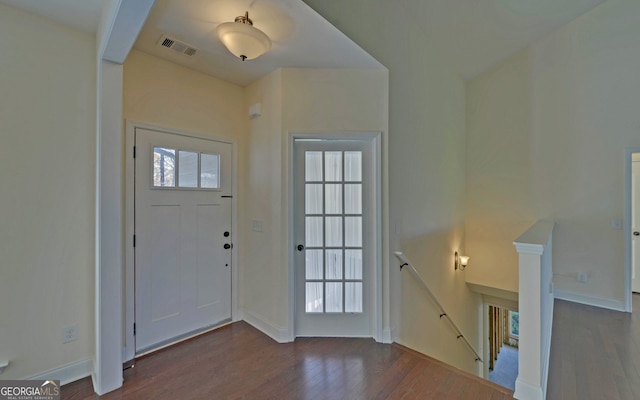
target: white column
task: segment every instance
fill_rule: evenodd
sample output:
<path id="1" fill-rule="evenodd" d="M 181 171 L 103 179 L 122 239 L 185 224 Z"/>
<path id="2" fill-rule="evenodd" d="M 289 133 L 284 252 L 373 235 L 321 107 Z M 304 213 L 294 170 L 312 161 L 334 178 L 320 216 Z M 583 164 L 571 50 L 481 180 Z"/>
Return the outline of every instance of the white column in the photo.
<path id="1" fill-rule="evenodd" d="M 541 289 L 541 266 L 542 246 L 533 246 L 527 247 L 516 245 L 519 255 L 519 372 L 516 382 L 515 399 L 543 399 L 541 380 Z"/>
<path id="2" fill-rule="evenodd" d="M 514 244 L 519 254 L 519 372 L 516 382 L 514 398 L 524 400 L 542 400 L 546 398 L 546 386 L 550 344 L 550 332 L 552 320 L 553 298 L 551 283 L 551 239 L 554 223 L 549 221 L 540 221 L 533 226 L 516 240 Z"/>
<path id="3" fill-rule="evenodd" d="M 96 92 L 96 210 L 95 306 L 96 318 L 95 331 L 96 348 L 93 379 L 94 390 L 101 395 L 122 386 L 123 308 L 123 268 L 123 220 L 124 216 L 123 193 L 123 117 L 122 113 L 123 79 L 123 63 L 138 35 L 153 5 L 155 0 L 104 0 L 100 24 L 96 36 L 97 77 Z"/>
<path id="4" fill-rule="evenodd" d="M 123 267 L 122 234 L 123 230 L 122 215 L 123 204 L 122 169 L 122 150 L 123 146 L 122 121 L 122 65 L 102 61 L 99 76 L 100 81 L 101 113 L 99 122 L 97 168 L 98 175 L 97 192 L 97 237 L 96 254 L 97 258 L 96 285 L 96 361 L 94 379 L 94 388 L 98 394 L 104 394 L 121 386 L 123 380 L 121 351 L 122 347 L 123 301 L 122 281 Z"/>

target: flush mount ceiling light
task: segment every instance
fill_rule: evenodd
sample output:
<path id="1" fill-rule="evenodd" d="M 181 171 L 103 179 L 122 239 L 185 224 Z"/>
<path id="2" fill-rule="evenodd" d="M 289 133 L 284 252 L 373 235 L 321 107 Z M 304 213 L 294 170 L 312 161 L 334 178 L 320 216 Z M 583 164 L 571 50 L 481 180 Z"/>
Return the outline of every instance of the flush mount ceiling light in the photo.
<path id="1" fill-rule="evenodd" d="M 235 18 L 235 22 L 228 22 L 220 24 L 216 29 L 218 35 L 220 39 L 230 52 L 244 61 L 254 59 L 267 52 L 271 47 L 271 40 L 266 34 L 253 26 L 253 23 L 249 16 L 247 11 L 244 16 L 239 16 Z"/>

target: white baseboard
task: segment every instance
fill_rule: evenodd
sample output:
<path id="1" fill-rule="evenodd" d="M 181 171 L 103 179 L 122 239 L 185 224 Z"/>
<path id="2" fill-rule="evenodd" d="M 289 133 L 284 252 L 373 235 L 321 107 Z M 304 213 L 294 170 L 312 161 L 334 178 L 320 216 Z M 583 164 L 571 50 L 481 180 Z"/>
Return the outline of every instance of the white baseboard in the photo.
<path id="1" fill-rule="evenodd" d="M 582 294 L 559 290 L 555 289 L 554 292 L 555 298 L 587 305 L 619 311 L 626 311 L 624 300 Z"/>
<path id="2" fill-rule="evenodd" d="M 232 321 L 235 322 L 241 321 L 244 320 L 244 310 L 239 308 L 233 312 L 232 315 Z"/>
<path id="3" fill-rule="evenodd" d="M 395 338 L 395 329 L 389 328 L 384 328 L 382 334 L 382 340 L 381 342 L 385 344 L 390 344 L 394 342 Z"/>
<path id="4" fill-rule="evenodd" d="M 533 385 L 523 381 L 518 378 L 516 380 L 514 396 L 515 399 L 526 400 L 544 400 L 546 396 L 543 392 L 541 387 Z"/>
<path id="5" fill-rule="evenodd" d="M 94 372 L 94 363 L 92 359 L 85 359 L 79 361 L 45 371 L 24 379 L 33 380 L 59 380 L 61 385 L 67 384 L 89 376 Z"/>
<path id="6" fill-rule="evenodd" d="M 254 327 L 270 337 L 278 343 L 287 343 L 293 341 L 293 336 L 287 329 L 278 327 L 273 324 L 264 317 L 256 313 L 244 309 L 242 313 L 244 321 L 245 321 Z"/>

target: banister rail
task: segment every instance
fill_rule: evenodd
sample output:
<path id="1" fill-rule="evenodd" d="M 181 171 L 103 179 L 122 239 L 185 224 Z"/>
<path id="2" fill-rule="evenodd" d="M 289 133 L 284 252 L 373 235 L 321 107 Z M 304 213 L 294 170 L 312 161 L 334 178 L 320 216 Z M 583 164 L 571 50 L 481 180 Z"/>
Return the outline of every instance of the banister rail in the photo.
<path id="1" fill-rule="evenodd" d="M 400 269 L 402 270 L 406 266 L 409 270 L 417 279 L 440 310 L 440 319 L 446 316 L 446 318 L 457 333 L 457 339 L 462 339 L 471 352 L 475 355 L 475 361 L 483 362 L 482 359 L 474 348 L 461 331 L 429 288 L 425 281 L 422 278 L 414 267 L 409 262 L 409 261 L 403 253 L 399 251 L 395 251 L 394 254 L 401 262 Z"/>

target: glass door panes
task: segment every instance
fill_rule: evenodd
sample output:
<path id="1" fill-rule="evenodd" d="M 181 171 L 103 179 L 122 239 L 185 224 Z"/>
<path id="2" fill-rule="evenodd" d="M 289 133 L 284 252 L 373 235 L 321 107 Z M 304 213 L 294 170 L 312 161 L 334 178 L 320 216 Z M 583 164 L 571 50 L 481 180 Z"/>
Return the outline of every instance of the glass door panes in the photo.
<path id="1" fill-rule="evenodd" d="M 220 154 L 209 154 L 162 147 L 154 147 L 153 158 L 153 188 L 177 188 L 210 189 L 220 189 L 220 165 L 221 161 Z"/>
<path id="2" fill-rule="evenodd" d="M 179 159 L 178 169 L 179 173 L 178 178 L 179 186 L 182 187 L 198 188 L 198 153 L 194 152 L 179 150 L 178 153 L 178 161 Z"/>
<path id="3" fill-rule="evenodd" d="M 172 149 L 160 147 L 154 147 L 153 168 L 153 187 L 175 187 L 175 149 Z"/>
<path id="4" fill-rule="evenodd" d="M 362 194 L 362 151 L 305 151 L 304 209 L 305 237 L 306 248 L 305 255 L 305 313 L 363 313 L 363 217 Z"/>
<path id="5" fill-rule="evenodd" d="M 205 188 L 213 189 L 220 188 L 220 154 L 212 154 L 200 153 L 200 187 Z"/>

